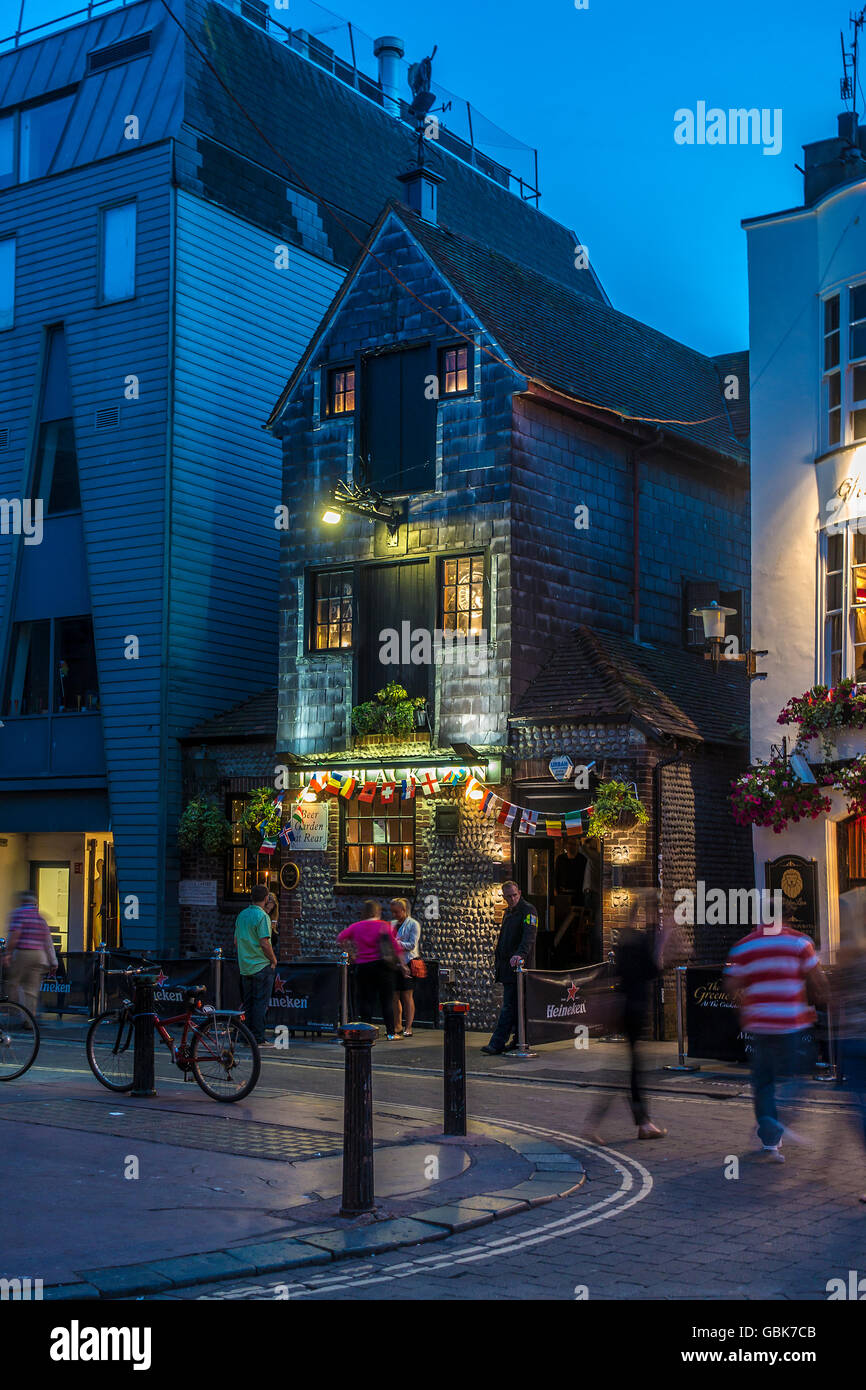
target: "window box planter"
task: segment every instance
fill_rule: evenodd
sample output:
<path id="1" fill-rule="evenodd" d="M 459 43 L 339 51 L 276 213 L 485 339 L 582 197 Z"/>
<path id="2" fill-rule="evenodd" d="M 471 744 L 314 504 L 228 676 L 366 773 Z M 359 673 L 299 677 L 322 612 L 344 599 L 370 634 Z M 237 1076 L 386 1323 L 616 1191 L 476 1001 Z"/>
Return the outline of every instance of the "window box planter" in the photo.
<path id="1" fill-rule="evenodd" d="M 411 730 L 403 733 L 373 733 L 352 735 L 352 749 L 378 746 L 385 747 L 397 744 L 406 744 L 431 745 L 431 736 L 429 731 Z"/>

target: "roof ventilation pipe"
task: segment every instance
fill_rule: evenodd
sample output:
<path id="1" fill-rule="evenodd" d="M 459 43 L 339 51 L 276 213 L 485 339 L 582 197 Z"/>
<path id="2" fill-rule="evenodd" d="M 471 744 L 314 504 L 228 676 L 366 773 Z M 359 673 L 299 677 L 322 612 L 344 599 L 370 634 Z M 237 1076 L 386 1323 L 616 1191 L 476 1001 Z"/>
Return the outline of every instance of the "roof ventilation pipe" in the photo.
<path id="1" fill-rule="evenodd" d="M 384 109 L 391 114 L 399 117 L 401 113 L 400 98 L 401 74 L 401 61 L 405 52 L 403 40 L 394 36 L 381 36 L 374 41 L 374 54 L 378 60 L 379 74 L 379 81 L 382 89 Z"/>

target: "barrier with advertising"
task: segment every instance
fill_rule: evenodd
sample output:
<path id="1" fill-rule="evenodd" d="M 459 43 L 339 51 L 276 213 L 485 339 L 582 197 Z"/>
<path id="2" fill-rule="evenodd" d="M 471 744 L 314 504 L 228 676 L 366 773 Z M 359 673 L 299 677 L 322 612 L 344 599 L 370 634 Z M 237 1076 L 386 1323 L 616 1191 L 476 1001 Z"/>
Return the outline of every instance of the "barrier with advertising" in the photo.
<path id="1" fill-rule="evenodd" d="M 438 1029 L 440 1025 L 439 1010 L 440 990 L 439 961 L 423 957 L 427 969 L 427 975 L 423 978 L 416 978 L 414 983 L 415 1023 L 429 1024 Z M 354 1016 L 357 1012 L 357 994 L 354 978 L 354 967 L 350 971 L 350 1010 Z M 374 1015 L 374 1022 L 383 1022 L 379 1016 Z"/>
<path id="2" fill-rule="evenodd" d="M 128 966 L 159 967 L 154 992 L 154 1005 L 161 1014 L 168 1015 L 173 1011 L 179 1012 L 183 1004 L 184 990 L 192 985 L 205 985 L 207 989 L 206 1001 L 213 1003 L 213 963 L 210 958 L 189 958 L 173 960 L 164 956 L 157 961 L 150 961 L 139 955 L 135 956 L 125 952 L 111 951 L 107 969 L 112 971 L 124 969 Z M 105 982 L 106 1008 L 116 1007 L 124 997 L 131 997 L 131 983 L 120 976 L 109 974 Z"/>
<path id="3" fill-rule="evenodd" d="M 92 1008 L 96 962 L 92 953 L 78 952 L 57 952 L 58 968 L 55 974 L 44 978 L 40 990 L 40 1006 L 49 1011 L 59 1013 L 90 1013 Z"/>
<path id="4" fill-rule="evenodd" d="M 276 968 L 272 995 L 266 1017 L 267 1027 L 286 1026 L 291 1030 L 335 1032 L 339 1022 L 340 991 L 339 966 L 332 961 L 281 963 Z"/>
<path id="5" fill-rule="evenodd" d="M 598 1037 L 615 1030 L 618 999 L 607 965 L 600 964 L 558 972 L 528 971 L 524 972 L 526 1029 L 527 1042 L 531 1045 L 573 1039 L 577 1026 L 586 1026 L 590 1037 Z"/>
<path id="6" fill-rule="evenodd" d="M 727 994 L 722 983 L 723 965 L 693 965 L 685 968 L 685 1028 L 689 1056 L 736 1062 L 744 1062 L 747 1058 L 748 1044 L 747 1037 L 740 1028 L 738 1011 Z"/>

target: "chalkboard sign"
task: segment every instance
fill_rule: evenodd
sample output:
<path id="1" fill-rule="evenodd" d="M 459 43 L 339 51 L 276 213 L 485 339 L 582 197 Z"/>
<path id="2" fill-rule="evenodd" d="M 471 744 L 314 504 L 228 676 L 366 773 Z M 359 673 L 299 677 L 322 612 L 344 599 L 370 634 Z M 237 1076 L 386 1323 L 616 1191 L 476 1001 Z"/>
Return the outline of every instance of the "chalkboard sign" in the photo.
<path id="1" fill-rule="evenodd" d="M 816 860 L 808 860 L 798 855 L 785 855 L 765 863 L 765 885 L 770 894 L 777 890 L 781 891 L 785 920 L 798 930 L 810 936 L 817 948 L 821 946 L 818 921 L 817 869 Z"/>
<path id="2" fill-rule="evenodd" d="M 723 966 L 688 966 L 685 972 L 685 1005 L 688 1056 L 736 1062 L 745 1061 L 747 1056 L 747 1042 L 740 1029 L 739 1014 L 725 990 L 722 982 Z"/>

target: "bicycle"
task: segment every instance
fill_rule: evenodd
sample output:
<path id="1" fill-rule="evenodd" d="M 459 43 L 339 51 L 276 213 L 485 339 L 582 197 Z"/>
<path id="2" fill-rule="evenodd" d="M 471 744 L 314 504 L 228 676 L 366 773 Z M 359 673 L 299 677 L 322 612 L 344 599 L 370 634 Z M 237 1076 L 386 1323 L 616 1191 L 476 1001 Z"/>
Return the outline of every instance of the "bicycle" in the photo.
<path id="1" fill-rule="evenodd" d="M 4 972 L 0 963 L 0 1081 L 13 1080 L 25 1073 L 36 1059 L 40 1044 L 40 1031 L 34 1015 L 25 1006 L 6 998 Z M 0 937 L 0 960 L 5 951 L 6 939 Z"/>
<path id="2" fill-rule="evenodd" d="M 153 1013 L 154 1031 L 169 1050 L 172 1060 L 184 1074 L 184 1080 L 194 1079 L 207 1096 L 221 1102 L 238 1102 L 250 1093 L 259 1079 L 261 1062 L 258 1045 L 244 1022 L 243 1011 L 217 1010 L 201 1001 L 207 989 L 204 985 L 189 986 L 184 993 L 184 1011 L 162 1018 Z M 103 1011 L 92 1020 L 86 1038 L 87 1060 L 97 1080 L 112 1092 L 129 1092 L 133 1086 L 134 1005 L 132 1000 L 124 998 L 119 1008 Z M 176 1043 L 166 1026 L 183 1022 L 181 1041 Z M 143 973 L 139 969 L 107 972 L 130 978 Z"/>

